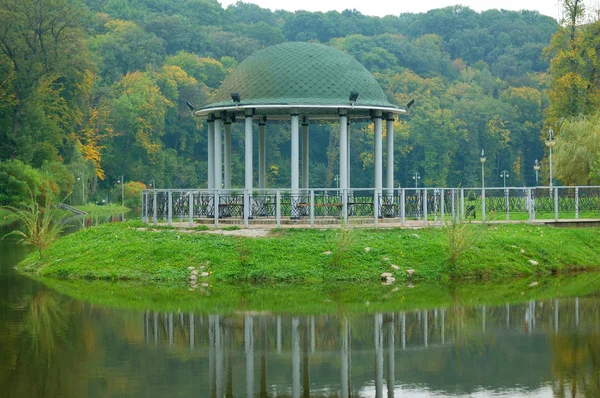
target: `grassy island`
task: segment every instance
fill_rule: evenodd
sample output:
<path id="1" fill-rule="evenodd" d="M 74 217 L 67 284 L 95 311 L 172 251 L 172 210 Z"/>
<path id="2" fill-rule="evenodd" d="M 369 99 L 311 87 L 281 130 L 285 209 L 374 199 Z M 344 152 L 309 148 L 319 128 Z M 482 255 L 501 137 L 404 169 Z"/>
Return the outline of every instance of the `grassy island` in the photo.
<path id="1" fill-rule="evenodd" d="M 594 228 L 565 229 L 524 224 L 504 225 L 462 225 L 458 228 L 396 229 L 389 228 L 373 229 L 275 229 L 260 237 L 236 236 L 242 231 L 158 228 L 134 221 L 101 225 L 65 236 L 44 252 L 43 259 L 33 253 L 19 265 L 19 269 L 36 275 L 64 279 L 126 280 L 134 281 L 186 283 L 193 266 L 198 274 L 198 282 L 206 283 L 227 282 L 328 282 L 379 281 L 383 272 L 391 272 L 398 282 L 403 280 L 490 279 L 551 274 L 563 274 L 587 270 L 600 270 L 600 233 Z M 459 244 L 470 240 L 470 245 Z"/>

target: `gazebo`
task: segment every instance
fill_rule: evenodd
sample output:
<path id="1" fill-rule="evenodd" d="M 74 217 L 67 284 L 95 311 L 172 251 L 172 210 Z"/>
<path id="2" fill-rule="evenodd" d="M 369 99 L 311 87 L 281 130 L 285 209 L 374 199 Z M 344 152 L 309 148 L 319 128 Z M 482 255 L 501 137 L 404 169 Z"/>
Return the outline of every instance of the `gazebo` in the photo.
<path id="1" fill-rule="evenodd" d="M 346 217 L 350 185 L 349 148 L 350 121 L 372 121 L 374 125 L 374 157 L 375 169 L 373 187 L 375 192 L 381 194 L 383 187 L 383 119 L 386 123 L 387 164 L 385 189 L 392 193 L 394 186 L 394 143 L 393 124 L 395 117 L 407 111 L 388 102 L 385 94 L 371 73 L 353 57 L 336 49 L 320 44 L 297 42 L 290 42 L 269 47 L 255 53 L 240 64 L 225 80 L 215 95 L 215 102 L 192 111 L 196 117 L 206 119 L 208 123 L 208 191 L 221 191 L 225 196 L 231 189 L 231 124 L 243 121 L 245 128 L 244 155 L 245 177 L 243 191 L 250 197 L 260 197 L 268 188 L 266 182 L 266 125 L 271 122 L 290 123 L 291 159 L 291 174 L 290 189 L 292 218 L 296 217 L 300 207 L 307 201 L 309 186 L 309 125 L 315 123 L 339 123 L 339 195 L 342 213 Z M 258 189 L 254 186 L 253 175 L 254 156 L 252 146 L 255 124 L 258 124 Z M 244 211 L 245 218 L 252 217 L 252 206 L 245 206 Z"/>

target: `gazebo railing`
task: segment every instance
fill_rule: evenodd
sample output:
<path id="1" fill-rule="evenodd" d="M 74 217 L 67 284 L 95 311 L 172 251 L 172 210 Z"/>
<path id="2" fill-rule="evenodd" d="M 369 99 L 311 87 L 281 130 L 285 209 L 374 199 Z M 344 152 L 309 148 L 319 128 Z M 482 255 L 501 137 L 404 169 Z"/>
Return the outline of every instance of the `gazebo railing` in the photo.
<path id="1" fill-rule="evenodd" d="M 444 223 L 451 220 L 512 221 L 600 219 L 600 186 L 582 186 L 580 187 L 484 188 L 400 188 L 391 190 L 361 189 L 337 189 L 323 188 L 292 190 L 288 189 L 270 189 L 246 191 L 240 189 L 215 191 L 190 189 L 164 189 L 144 190 L 142 194 L 142 218 L 144 222 L 169 223 L 187 221 L 192 225 L 195 221 L 208 220 L 218 226 L 219 222 L 280 224 L 287 221 L 314 224 L 320 220 L 329 220 L 333 222 L 371 222 L 375 224 L 392 221 L 402 223 L 418 221 L 426 225 L 430 223 Z"/>

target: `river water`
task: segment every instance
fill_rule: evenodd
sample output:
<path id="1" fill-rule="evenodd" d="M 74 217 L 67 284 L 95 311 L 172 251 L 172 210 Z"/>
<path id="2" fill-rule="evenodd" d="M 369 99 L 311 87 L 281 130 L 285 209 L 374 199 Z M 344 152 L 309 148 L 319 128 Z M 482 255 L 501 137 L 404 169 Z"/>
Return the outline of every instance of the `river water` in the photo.
<path id="1" fill-rule="evenodd" d="M 13 268 L 28 252 L 9 238 L 0 242 L 0 397 L 382 397 L 600 397 L 600 291 L 580 297 L 558 297 L 495 305 L 460 305 L 436 308 L 417 308 L 409 311 L 382 313 L 368 311 L 348 314 L 240 313 L 212 313 L 166 310 L 158 303 L 136 310 L 92 304 L 65 296 L 37 281 L 17 273 Z M 88 224 L 85 220 L 75 222 L 73 229 Z M 3 236 L 10 228 L 5 226 L 0 232 Z"/>

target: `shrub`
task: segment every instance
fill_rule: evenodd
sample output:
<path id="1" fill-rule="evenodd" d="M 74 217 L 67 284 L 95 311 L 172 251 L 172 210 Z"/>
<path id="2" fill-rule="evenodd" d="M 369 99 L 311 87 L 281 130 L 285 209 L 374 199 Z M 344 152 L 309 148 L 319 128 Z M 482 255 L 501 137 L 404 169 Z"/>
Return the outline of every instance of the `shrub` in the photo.
<path id="1" fill-rule="evenodd" d="M 55 181 L 50 174 L 44 172 L 34 168 L 18 160 L 9 160 L 0 163 L 0 206 L 9 206 L 16 207 L 32 198 L 32 191 L 37 193 L 34 197 L 39 205 L 56 202 L 61 190 L 59 186 Z"/>

